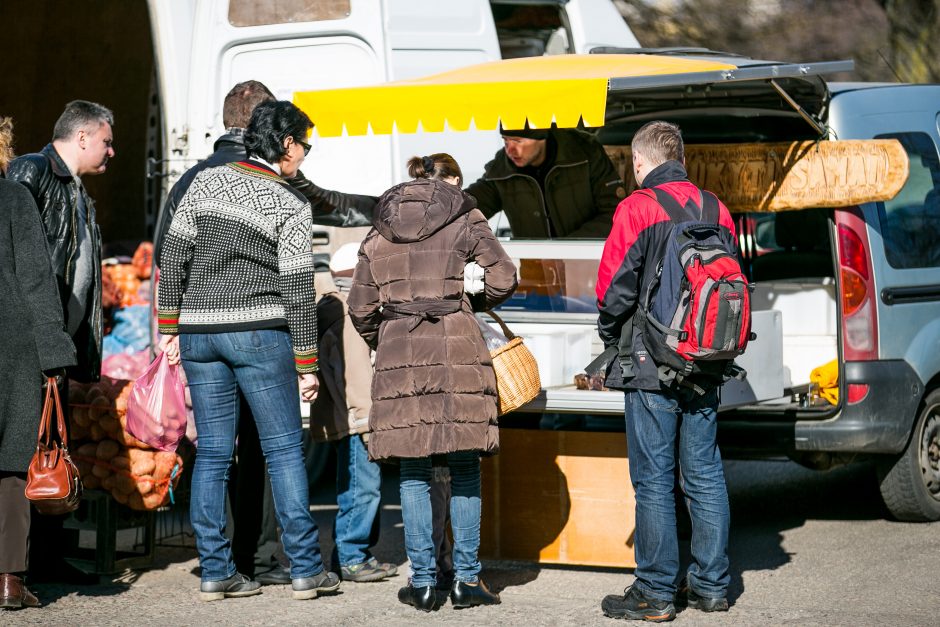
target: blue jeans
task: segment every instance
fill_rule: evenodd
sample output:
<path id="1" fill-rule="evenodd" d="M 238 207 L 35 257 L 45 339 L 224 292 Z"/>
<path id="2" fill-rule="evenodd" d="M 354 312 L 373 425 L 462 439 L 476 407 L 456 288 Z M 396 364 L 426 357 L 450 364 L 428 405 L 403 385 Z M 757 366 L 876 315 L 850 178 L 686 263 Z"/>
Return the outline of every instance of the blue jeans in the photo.
<path id="1" fill-rule="evenodd" d="M 337 501 L 338 509 L 334 526 L 335 550 L 333 568 L 337 568 L 336 557 L 340 566 L 354 566 L 371 559 L 370 547 L 376 544 L 378 539 L 381 475 L 379 464 L 369 461 L 367 450 L 361 435 L 352 435 L 333 442 L 337 455 Z"/>
<path id="2" fill-rule="evenodd" d="M 649 597 L 660 600 L 673 600 L 679 577 L 679 552 L 676 523 L 675 469 L 678 455 L 680 482 L 692 518 L 691 564 L 687 573 L 689 586 L 702 597 L 717 598 L 726 596 L 730 579 L 727 553 L 730 511 L 720 454 L 716 441 L 718 396 L 716 389 L 697 399 L 685 401 L 668 392 L 629 390 L 625 392 L 629 470 L 636 495 L 635 570 L 636 586 Z"/>
<path id="3" fill-rule="evenodd" d="M 291 578 L 314 576 L 323 570 L 317 527 L 309 511 L 309 493 L 301 446 L 301 426 L 299 391 L 289 333 L 279 330 L 250 331 L 210 334 L 180 334 L 180 349 L 182 362 L 189 384 L 198 436 L 198 444 L 192 480 L 190 516 L 200 557 L 203 581 L 221 581 L 236 573 L 230 543 L 224 536 L 226 488 L 236 439 L 240 389 L 252 410 L 271 481 L 276 513 L 282 532 L 282 543 L 291 563 Z"/>
<path id="4" fill-rule="evenodd" d="M 453 560 L 456 580 L 473 583 L 477 581 L 481 567 L 478 557 L 480 538 L 481 498 L 480 453 L 475 451 L 463 451 L 445 455 L 450 469 L 452 493 L 450 503 L 451 525 L 453 536 Z M 437 582 L 430 488 L 432 477 L 432 462 L 430 458 L 402 458 L 400 472 L 400 488 L 406 552 L 411 563 L 412 573 L 412 586 L 417 587 L 434 586 Z"/>

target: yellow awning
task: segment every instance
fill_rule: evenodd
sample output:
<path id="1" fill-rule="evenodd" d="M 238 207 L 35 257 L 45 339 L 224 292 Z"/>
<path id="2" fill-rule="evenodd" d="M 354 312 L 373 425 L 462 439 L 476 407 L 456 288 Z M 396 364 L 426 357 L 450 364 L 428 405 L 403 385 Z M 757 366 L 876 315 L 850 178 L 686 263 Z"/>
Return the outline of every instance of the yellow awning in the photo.
<path id="1" fill-rule="evenodd" d="M 705 60 L 651 55 L 561 55 L 505 60 L 470 66 L 422 78 L 363 87 L 298 92 L 294 94 L 294 103 L 308 114 L 322 138 L 342 135 L 344 127 L 348 135 L 382 134 L 417 132 L 419 123 L 423 131 L 459 130 L 467 131 L 472 121 L 478 130 L 494 130 L 500 121 L 509 129 L 523 128 L 527 120 L 532 128 L 547 128 L 553 121 L 560 127 L 576 127 L 581 119 L 587 127 L 604 125 L 609 79 L 674 74 L 689 74 L 737 69 L 734 65 Z"/>

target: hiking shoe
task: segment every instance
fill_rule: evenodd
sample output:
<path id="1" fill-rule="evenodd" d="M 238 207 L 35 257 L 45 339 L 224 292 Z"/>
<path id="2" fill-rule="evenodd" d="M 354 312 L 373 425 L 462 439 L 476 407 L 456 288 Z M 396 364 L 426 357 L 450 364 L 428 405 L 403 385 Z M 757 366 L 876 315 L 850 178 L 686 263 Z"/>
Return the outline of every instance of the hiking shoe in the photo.
<path id="1" fill-rule="evenodd" d="M 695 609 L 705 612 L 720 612 L 729 610 L 729 604 L 726 597 L 712 598 L 699 595 L 689 586 L 687 580 L 683 579 L 677 591 L 677 603 Z"/>
<path id="2" fill-rule="evenodd" d="M 325 570 L 318 574 L 310 577 L 292 579 L 293 598 L 297 600 L 315 599 L 319 593 L 336 591 L 340 586 L 340 578 L 334 573 Z"/>
<path id="3" fill-rule="evenodd" d="M 344 566 L 341 567 L 340 573 L 343 580 L 362 583 L 379 581 L 397 574 L 397 566 L 389 563 L 380 563 L 373 557 L 368 560 L 359 564 Z"/>
<path id="4" fill-rule="evenodd" d="M 246 597 L 261 594 L 261 584 L 252 580 L 246 576 L 236 572 L 236 574 L 224 580 L 216 581 L 205 581 L 200 583 L 200 598 L 204 601 L 214 601 L 229 598 Z"/>
<path id="5" fill-rule="evenodd" d="M 674 604 L 670 601 L 651 599 L 633 585 L 625 590 L 624 595 L 608 595 L 603 600 L 601 606 L 605 616 L 618 619 L 641 620 L 652 622 L 663 622 L 673 620 L 676 615 Z"/>
<path id="6" fill-rule="evenodd" d="M 289 568 L 281 565 L 277 565 L 267 571 L 257 574 L 254 579 L 263 586 L 268 585 L 283 585 L 290 584 L 292 581 Z"/>

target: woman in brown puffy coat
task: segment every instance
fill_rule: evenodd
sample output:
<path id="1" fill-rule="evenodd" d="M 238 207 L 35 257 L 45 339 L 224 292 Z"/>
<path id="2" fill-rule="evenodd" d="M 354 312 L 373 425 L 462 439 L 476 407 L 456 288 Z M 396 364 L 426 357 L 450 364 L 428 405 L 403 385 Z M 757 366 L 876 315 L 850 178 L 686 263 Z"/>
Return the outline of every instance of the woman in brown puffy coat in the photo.
<path id="1" fill-rule="evenodd" d="M 447 154 L 411 158 L 407 167 L 414 180 L 393 187 L 381 197 L 374 213 L 373 229 L 363 242 L 348 302 L 353 323 L 366 342 L 376 351 L 370 420 L 369 456 L 374 460 L 401 459 L 401 497 L 406 549 L 413 570 L 410 584 L 399 590 L 399 600 L 425 611 L 438 609 L 429 489 L 432 473 L 432 456 L 444 456 L 450 469 L 452 485 L 451 511 L 455 581 L 450 594 L 454 607 L 499 603 L 499 596 L 488 591 L 479 577 L 480 481 L 480 454 L 498 451 L 496 376 L 468 297 L 464 293 L 464 267 L 472 260 L 484 269 L 485 288 L 480 306 L 488 310 L 508 298 L 516 286 L 516 270 L 471 197 L 460 189 L 462 177 L 458 164 Z"/>

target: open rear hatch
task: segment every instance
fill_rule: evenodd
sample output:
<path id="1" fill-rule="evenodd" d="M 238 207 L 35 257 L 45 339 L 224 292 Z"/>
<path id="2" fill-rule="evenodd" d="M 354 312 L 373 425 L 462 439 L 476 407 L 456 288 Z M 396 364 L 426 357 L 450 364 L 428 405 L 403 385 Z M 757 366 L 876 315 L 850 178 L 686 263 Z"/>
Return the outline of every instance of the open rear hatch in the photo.
<path id="1" fill-rule="evenodd" d="M 831 93 L 821 75 L 852 70 L 853 61 L 839 61 L 815 63 L 785 63 L 756 60 L 695 50 L 671 49 L 656 49 L 647 52 L 659 54 L 680 54 L 685 61 L 720 61 L 732 67 L 706 71 L 678 71 L 672 74 L 610 78 L 607 99 L 606 126 L 599 133 L 603 143 L 617 144 L 628 143 L 633 131 L 648 120 L 665 117 L 680 124 L 686 143 L 791 141 L 797 139 L 816 139 L 826 135 L 826 115 Z M 609 54 L 615 50 L 607 48 L 599 50 Z"/>

